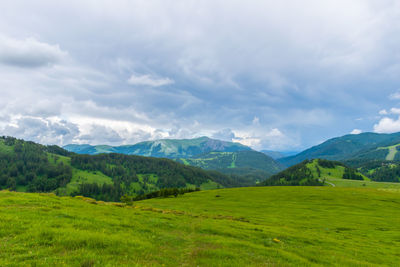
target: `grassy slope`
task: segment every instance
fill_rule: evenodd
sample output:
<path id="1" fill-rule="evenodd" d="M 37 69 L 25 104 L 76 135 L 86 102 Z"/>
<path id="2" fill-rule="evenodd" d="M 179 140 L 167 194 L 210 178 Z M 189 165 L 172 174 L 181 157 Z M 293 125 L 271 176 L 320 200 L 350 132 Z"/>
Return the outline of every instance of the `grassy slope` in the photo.
<path id="1" fill-rule="evenodd" d="M 344 176 L 343 175 L 345 170 L 345 167 L 341 166 L 335 166 L 335 168 L 325 168 L 321 166 L 317 163 L 319 161 L 317 160 L 313 160 L 312 162 L 307 164 L 307 166 L 312 172 L 314 177 L 318 176 L 316 168 L 318 164 L 321 174 L 321 179 L 325 178 L 326 179 L 339 179 Z M 356 174 L 362 175 L 364 180 L 369 181 L 370 179 L 364 175 L 360 173 Z"/>
<path id="2" fill-rule="evenodd" d="M 72 166 L 72 177 L 71 182 L 67 184 L 66 188 L 59 188 L 58 190 L 62 195 L 67 195 L 79 189 L 79 184 L 86 183 L 96 183 L 100 185 L 104 184 L 113 184 L 112 178 L 105 175 L 99 171 L 93 172 L 82 170 L 77 169 Z M 71 159 L 68 157 L 48 153 L 48 158 L 50 163 L 56 164 L 62 161 L 64 164 L 69 165 L 71 164 Z"/>
<path id="3" fill-rule="evenodd" d="M 336 166 L 334 169 L 326 168 L 319 166 L 321 173 L 321 179 L 325 178 L 327 182 L 329 182 L 328 186 L 332 186 L 333 183 L 337 187 L 353 187 L 376 188 L 387 188 L 400 189 L 400 183 L 382 182 L 376 182 L 372 181 L 364 175 L 357 173 L 363 176 L 364 180 L 354 180 L 342 179 L 344 171 L 344 166 Z M 317 177 L 316 165 L 317 163 L 315 159 L 312 163 L 306 164 L 310 169 L 315 177 Z"/>
<path id="4" fill-rule="evenodd" d="M 62 195 L 68 195 L 75 191 L 79 188 L 79 184 L 86 183 L 96 183 L 100 185 L 105 184 L 113 184 L 112 178 L 106 175 L 99 171 L 90 171 L 82 170 L 75 168 L 71 166 L 71 159 L 70 157 L 63 156 L 50 153 L 47 153 L 49 162 L 55 165 L 61 162 L 66 165 L 70 165 L 72 169 L 72 178 L 65 188 L 58 188 L 56 191 Z M 155 184 L 159 178 L 152 174 L 146 174 L 150 178 L 147 182 L 147 188 L 146 192 L 156 191 L 160 189 Z M 214 189 L 224 187 L 213 181 L 208 181 L 208 182 L 201 184 L 200 187 L 203 190 Z M 4 144 L 4 140 L 0 139 L 0 153 L 7 154 L 14 153 L 13 146 L 8 146 Z M 136 182 L 131 184 L 131 188 L 135 188 L 137 190 L 141 190 L 143 186 L 143 180 L 144 174 L 138 174 L 138 176 L 140 183 Z M 23 192 L 27 190 L 26 186 L 18 186 L 16 191 Z"/>
<path id="5" fill-rule="evenodd" d="M 13 147 L 12 147 L 5 145 L 4 140 L 0 139 L 0 153 L 6 154 L 13 153 Z"/>
<path id="6" fill-rule="evenodd" d="M 396 189 L 400 190 L 400 183 L 382 182 L 369 181 L 363 180 L 365 181 L 357 180 L 352 180 L 333 178 L 327 178 L 326 181 L 331 183 L 335 185 L 337 187 L 351 187 L 355 188 L 359 187 L 366 188 L 375 188 L 386 189 L 384 188 L 391 189 Z M 332 186 L 329 183 L 328 186 Z"/>
<path id="7" fill-rule="evenodd" d="M 385 147 L 380 147 L 376 149 L 379 150 L 388 150 L 388 155 L 387 153 L 386 160 L 393 161 L 395 157 L 398 151 L 397 152 L 397 148 L 400 144 L 397 144 L 393 145 Z"/>
<path id="8" fill-rule="evenodd" d="M 0 192 L 0 266 L 41 265 L 107 266 L 180 266 L 283 266 L 352 265 L 365 266 L 398 264 L 399 256 L 400 209 L 400 192 L 370 189 L 315 187 L 260 187 L 204 191 L 188 194 L 178 198 L 156 199 L 137 202 L 135 208 L 116 206 L 99 202 L 95 205 L 78 198 L 61 198 L 49 195 Z"/>

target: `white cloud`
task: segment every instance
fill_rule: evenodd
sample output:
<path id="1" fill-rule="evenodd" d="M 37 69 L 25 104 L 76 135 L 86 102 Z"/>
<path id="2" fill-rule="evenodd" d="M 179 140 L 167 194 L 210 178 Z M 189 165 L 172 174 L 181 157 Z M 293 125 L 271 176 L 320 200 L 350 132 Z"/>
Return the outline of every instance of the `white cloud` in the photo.
<path id="1" fill-rule="evenodd" d="M 252 121 L 252 124 L 256 126 L 260 125 L 260 121 L 258 117 L 256 116 L 255 116 Z"/>
<path id="2" fill-rule="evenodd" d="M 234 135 L 235 135 L 232 141 L 238 142 L 245 145 L 257 150 L 266 149 L 277 150 L 288 149 L 288 148 L 296 145 L 294 141 L 290 138 L 284 134 L 277 128 L 273 128 L 268 131 L 262 130 L 261 129 L 254 131 L 245 131 L 243 130 L 239 131 L 235 131 Z"/>
<path id="3" fill-rule="evenodd" d="M 235 134 L 231 129 L 227 128 L 214 133 L 212 136 L 212 138 L 219 139 L 219 140 L 232 141 L 234 138 L 235 140 Z"/>
<path id="4" fill-rule="evenodd" d="M 380 110 L 379 113 L 381 115 L 388 115 L 389 113 L 384 109 L 382 110 Z"/>
<path id="5" fill-rule="evenodd" d="M 158 87 L 173 84 L 174 82 L 175 81 L 169 78 L 158 78 L 148 75 L 138 75 L 134 74 L 128 79 L 128 83 L 131 85 L 143 86 Z"/>
<path id="6" fill-rule="evenodd" d="M 391 100 L 400 100 L 400 91 L 398 91 L 396 92 L 391 94 L 389 97 Z"/>
<path id="7" fill-rule="evenodd" d="M 374 125 L 374 132 L 381 133 L 390 133 L 399 132 L 400 130 L 400 118 L 394 119 L 386 117 L 383 117 L 378 123 Z"/>
<path id="8" fill-rule="evenodd" d="M 391 108 L 390 113 L 393 114 L 400 115 L 400 108 Z"/>
<path id="9" fill-rule="evenodd" d="M 81 131 L 78 136 L 97 134 L 102 129 L 108 133 L 103 140 L 91 138 L 94 142 L 121 137 L 125 143 L 160 137 L 191 137 L 203 131 L 210 134 L 222 129 L 230 129 L 248 142 L 264 148 L 280 148 L 298 144 L 301 137 L 309 145 L 320 139 L 345 132 L 355 127 L 353 118 L 366 117 L 373 106 L 385 106 L 389 101 L 388 96 L 399 83 L 399 60 L 397 51 L 400 43 L 399 1 L 346 0 L 308 1 L 258 1 L 223 0 L 151 1 L 84 1 L 72 0 L 65 2 L 39 0 L 35 1 L 0 1 L 0 10 L 8 10 L 0 15 L 0 32 L 15 38 L 3 37 L 0 42 L 0 126 L 8 125 L 9 118 L 17 115 L 38 117 L 46 120 L 52 116 L 77 124 Z M 111 127 L 117 134 L 103 128 L 91 129 L 91 123 Z M 232 138 L 232 133 L 226 131 L 220 134 Z M 70 19 L 84 16 L 85 21 Z M 76 121 L 83 113 L 87 118 Z M 173 84 L 166 91 L 162 86 Z M 357 95 L 357 109 L 353 107 Z M 200 126 L 191 125 L 196 120 Z M 17 69 L 9 66 L 24 66 Z"/>
<path id="10" fill-rule="evenodd" d="M 354 134 L 355 135 L 362 133 L 362 130 L 358 129 L 353 129 L 350 134 Z"/>
<path id="11" fill-rule="evenodd" d="M 34 67 L 39 67 L 53 64 L 57 63 L 67 56 L 67 52 L 60 49 L 59 45 L 51 45 L 47 43 L 41 42 L 33 38 L 29 38 L 22 40 L 15 39 L 1 35 L 0 38 L 0 62 L 6 65 L 31 68 Z"/>
<path id="12" fill-rule="evenodd" d="M 79 130 L 77 125 L 63 120 L 57 119 L 44 119 L 39 117 L 25 116 L 20 116 L 12 119 L 7 125 L 0 129 L 3 134 L 25 139 L 41 143 L 42 144 L 60 144 L 58 145 L 67 144 L 73 142 L 75 137 L 79 135 Z"/>

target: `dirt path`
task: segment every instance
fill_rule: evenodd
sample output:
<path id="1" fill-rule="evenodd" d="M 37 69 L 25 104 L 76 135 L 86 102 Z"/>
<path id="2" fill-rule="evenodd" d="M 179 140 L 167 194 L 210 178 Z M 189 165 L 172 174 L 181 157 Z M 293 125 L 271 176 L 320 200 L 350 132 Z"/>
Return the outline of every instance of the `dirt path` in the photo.
<path id="1" fill-rule="evenodd" d="M 325 182 L 325 183 L 331 185 L 332 187 L 336 187 L 336 185 L 330 182 L 326 181 Z M 321 181 L 323 180 L 319 179 L 320 182 L 323 182 Z"/>

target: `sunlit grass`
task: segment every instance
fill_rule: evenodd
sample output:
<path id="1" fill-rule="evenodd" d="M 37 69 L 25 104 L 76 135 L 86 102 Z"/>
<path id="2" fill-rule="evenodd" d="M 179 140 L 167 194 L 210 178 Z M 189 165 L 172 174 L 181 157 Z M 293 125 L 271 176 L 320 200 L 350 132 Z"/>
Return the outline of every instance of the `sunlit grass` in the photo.
<path id="1" fill-rule="evenodd" d="M 109 266 L 198 266 L 268 266 L 353 265 L 395 265 L 399 262 L 400 228 L 400 192 L 371 189 L 312 187 L 259 187 L 202 191 L 173 198 L 148 200 L 134 203 L 135 207 L 123 207 L 118 203 L 104 203 L 85 198 L 57 197 L 53 195 L 0 192 L 0 266 L 42 265 Z"/>

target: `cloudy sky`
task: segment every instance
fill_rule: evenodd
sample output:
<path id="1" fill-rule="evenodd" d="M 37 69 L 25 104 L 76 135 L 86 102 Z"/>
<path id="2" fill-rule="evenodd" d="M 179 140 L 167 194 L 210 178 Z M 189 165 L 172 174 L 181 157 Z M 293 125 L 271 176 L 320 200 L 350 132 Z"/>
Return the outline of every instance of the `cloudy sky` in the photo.
<path id="1" fill-rule="evenodd" d="M 400 2 L 396 0 L 325 0 L 240 1 L 232 0 L 112 0 L 24 1 L 0 1 L 0 123 L 0 134 L 14 136 L 47 144 L 87 143 L 92 144 L 129 144 L 145 140 L 163 138 L 188 138 L 206 135 L 214 138 L 237 141 L 257 149 L 288 150 L 300 150 L 335 136 L 370 131 L 385 133 L 400 131 Z"/>

